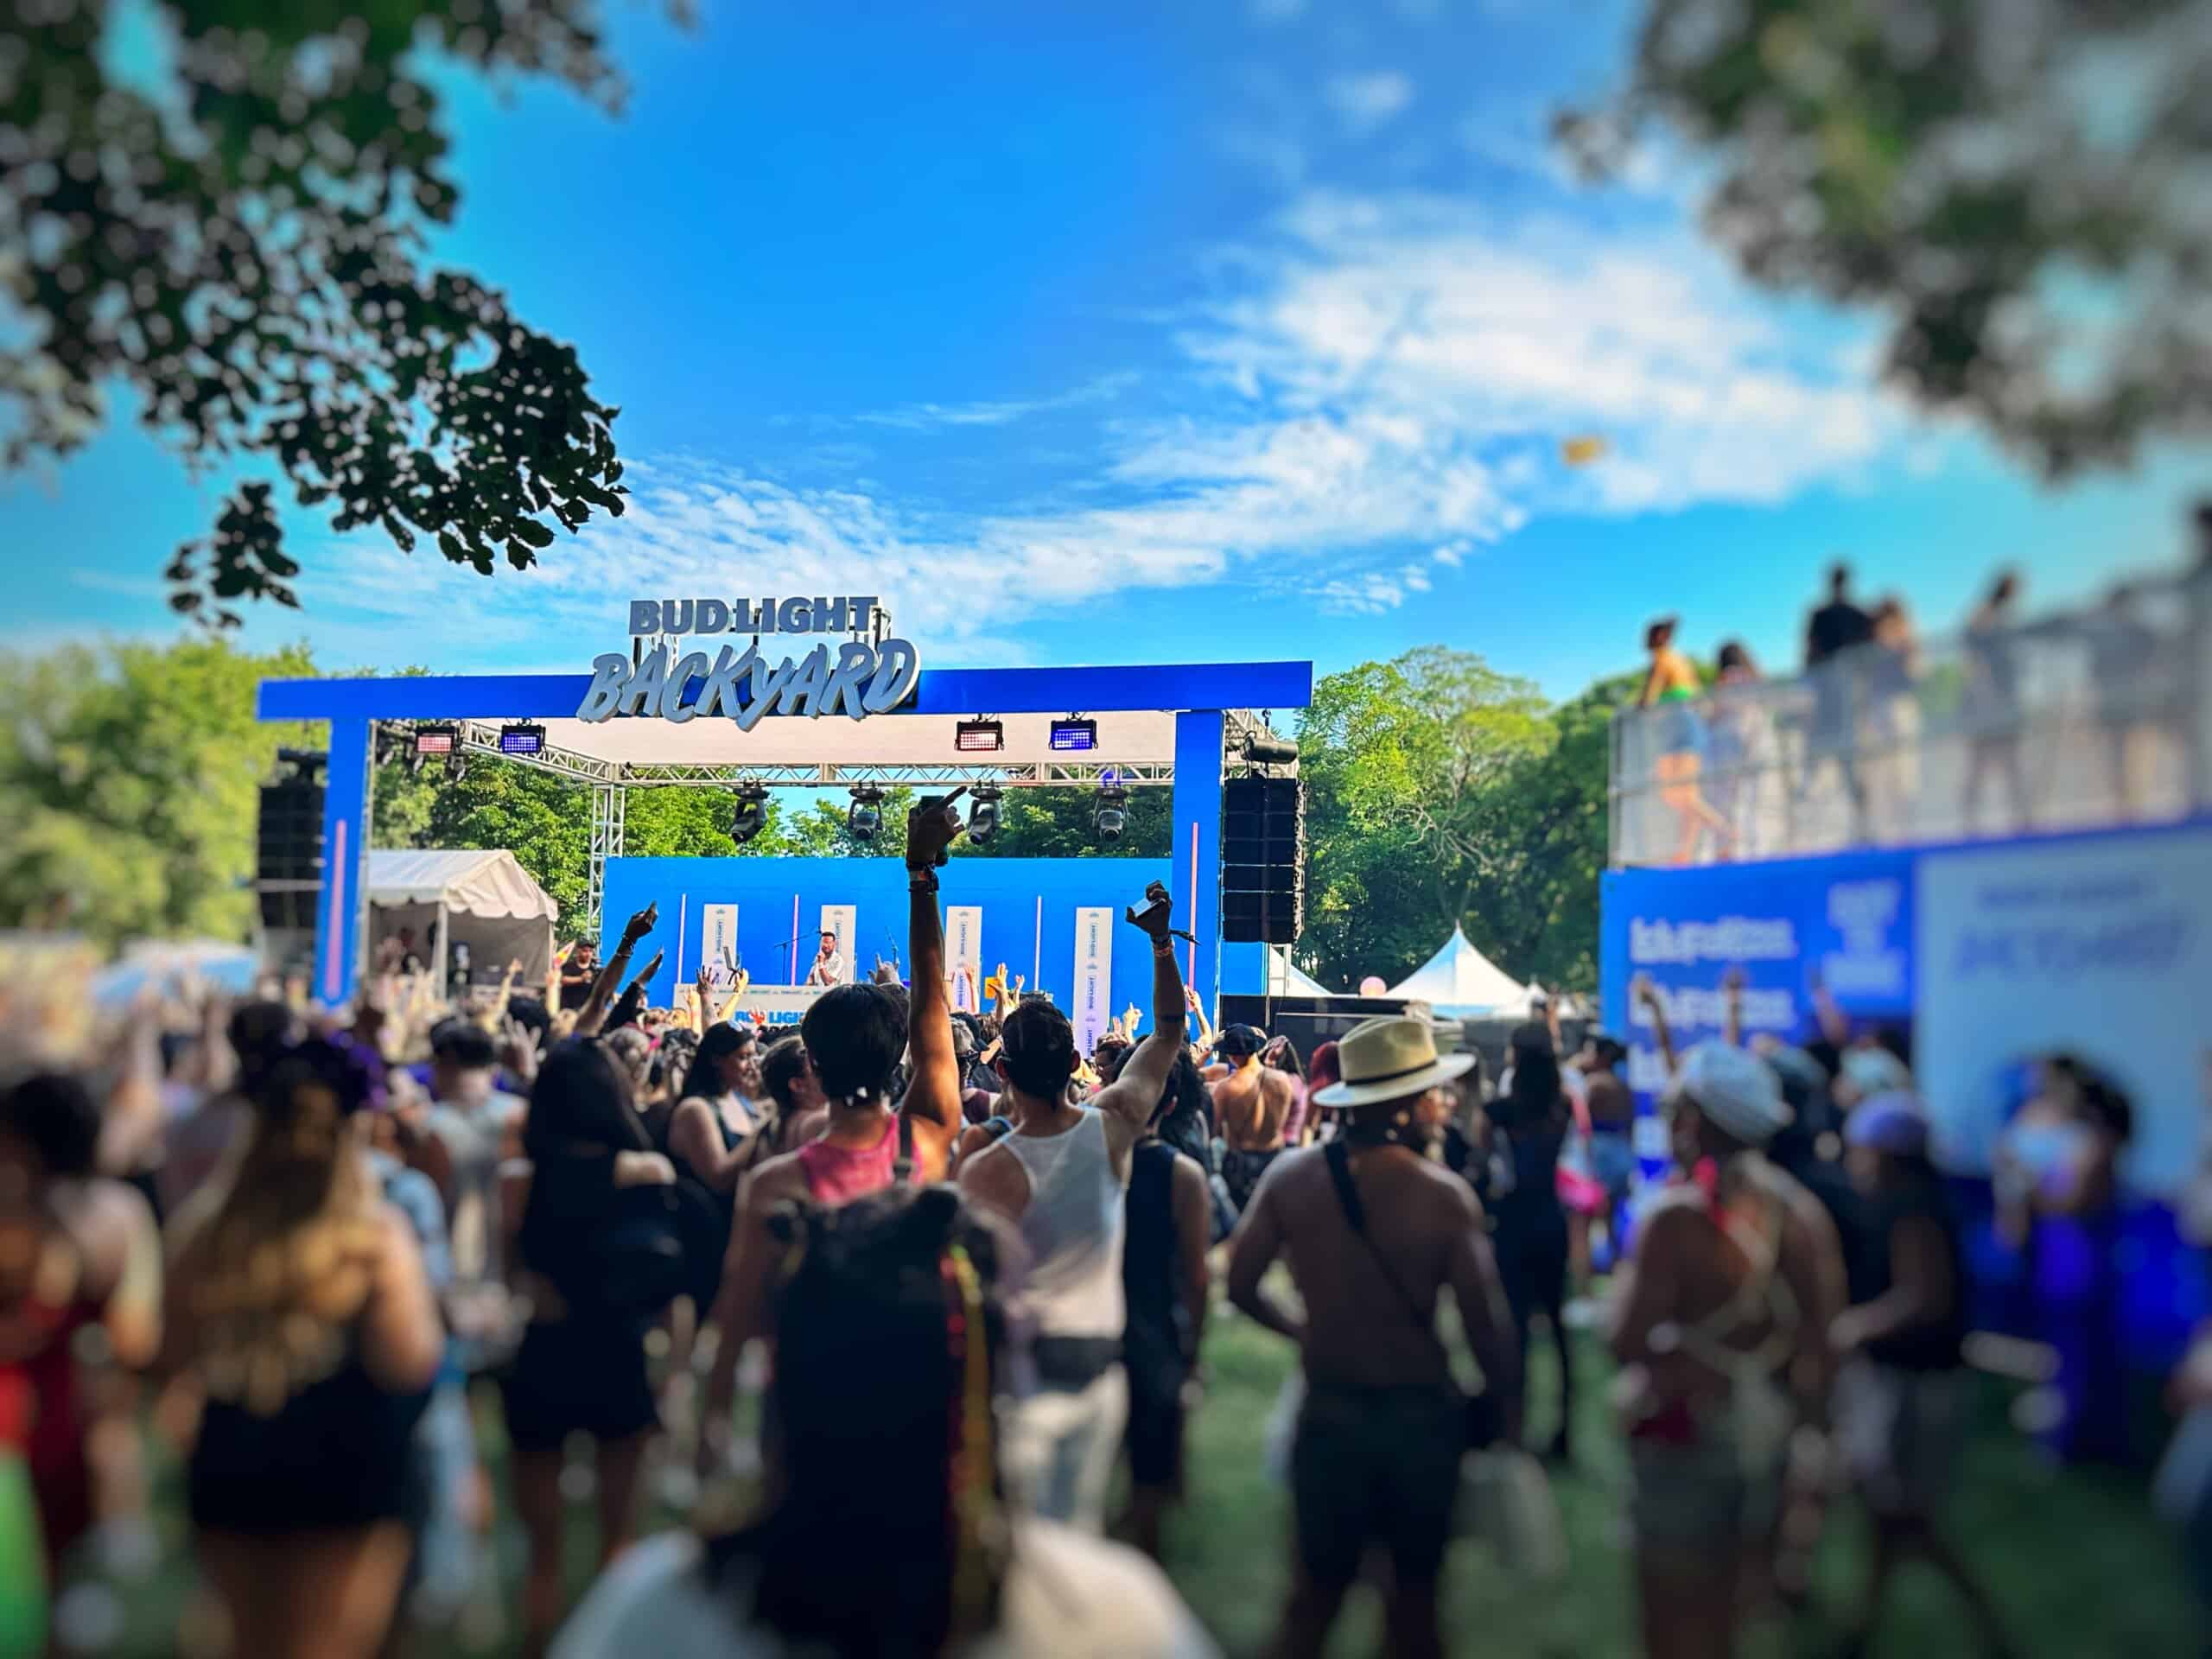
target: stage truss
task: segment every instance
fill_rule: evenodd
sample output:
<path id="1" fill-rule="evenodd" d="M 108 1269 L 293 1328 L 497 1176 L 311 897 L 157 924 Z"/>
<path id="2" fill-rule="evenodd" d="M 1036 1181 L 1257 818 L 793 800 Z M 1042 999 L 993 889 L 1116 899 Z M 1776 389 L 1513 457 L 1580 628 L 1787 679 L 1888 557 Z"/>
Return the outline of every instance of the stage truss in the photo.
<path id="1" fill-rule="evenodd" d="M 1128 788 L 1173 787 L 1173 763 L 1091 760 L 1011 764 L 974 762 L 888 764 L 747 765 L 722 763 L 649 763 L 613 761 L 550 746 L 531 755 L 502 751 L 500 722 L 458 721 L 461 751 L 499 758 L 590 787 L 591 815 L 586 911 L 591 930 L 597 931 L 601 915 L 606 861 L 623 855 L 626 795 L 630 788 L 672 787 L 842 789 L 868 783 L 883 788 L 949 789 L 961 785 L 1013 788 L 1053 786 L 1098 788 L 1109 783 Z M 1231 723 L 1232 734 L 1249 728 L 1251 716 L 1240 715 L 1244 727 Z"/>

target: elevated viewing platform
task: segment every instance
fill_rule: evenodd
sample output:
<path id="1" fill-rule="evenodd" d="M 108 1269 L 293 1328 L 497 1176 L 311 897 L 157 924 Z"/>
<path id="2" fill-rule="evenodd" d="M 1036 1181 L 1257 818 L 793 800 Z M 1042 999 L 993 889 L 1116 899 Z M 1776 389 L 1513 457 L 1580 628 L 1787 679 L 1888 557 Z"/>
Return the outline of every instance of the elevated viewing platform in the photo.
<path id="1" fill-rule="evenodd" d="M 1893 647 L 1879 642 L 1857 646 L 1797 677 L 1725 678 L 1698 700 L 1618 713 L 1611 729 L 1609 862 L 1614 869 L 1829 854 L 1853 849 L 2007 840 L 2027 835 L 2174 822 L 2212 809 L 2212 572 L 2128 583 L 2087 608 Z"/>

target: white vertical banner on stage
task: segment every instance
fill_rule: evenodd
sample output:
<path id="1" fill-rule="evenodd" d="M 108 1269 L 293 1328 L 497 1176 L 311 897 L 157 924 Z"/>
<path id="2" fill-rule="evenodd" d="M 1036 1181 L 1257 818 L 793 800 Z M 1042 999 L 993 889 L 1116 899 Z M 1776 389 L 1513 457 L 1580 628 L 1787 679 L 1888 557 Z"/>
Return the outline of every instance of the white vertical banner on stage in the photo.
<path id="1" fill-rule="evenodd" d="M 734 982 L 735 954 L 737 946 L 739 907 L 733 904 L 706 904 L 701 908 L 700 969 L 709 976 L 709 983 L 718 988 Z"/>
<path id="2" fill-rule="evenodd" d="M 819 931 L 836 935 L 837 952 L 843 966 L 840 982 L 855 982 L 864 977 L 859 969 L 855 954 L 856 907 L 851 905 L 825 905 L 820 907 Z M 810 963 L 819 944 L 818 938 L 811 943 L 813 949 L 807 950 L 807 960 Z M 810 942 L 802 940 L 800 949 L 805 949 Z"/>
<path id="3" fill-rule="evenodd" d="M 1114 911 L 1108 907 L 1077 907 L 1075 912 L 1074 982 L 1070 1016 L 1074 1026 L 1079 1053 L 1088 1055 L 1112 1020 L 1110 969 Z"/>
<path id="4" fill-rule="evenodd" d="M 981 934 L 982 911 L 980 906 L 953 906 L 946 908 L 944 928 L 948 968 L 951 976 L 950 998 L 953 1009 L 978 1014 L 982 1013 Z"/>

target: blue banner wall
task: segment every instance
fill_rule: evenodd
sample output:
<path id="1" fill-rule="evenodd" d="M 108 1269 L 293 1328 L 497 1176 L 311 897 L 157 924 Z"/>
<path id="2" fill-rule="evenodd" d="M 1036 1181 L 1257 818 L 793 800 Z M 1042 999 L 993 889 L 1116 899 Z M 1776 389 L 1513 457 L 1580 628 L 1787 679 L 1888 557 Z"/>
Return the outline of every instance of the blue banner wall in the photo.
<path id="1" fill-rule="evenodd" d="M 1646 1096 L 1665 1083 L 1647 1014 L 1630 1007 L 1629 988 L 1637 974 L 1648 975 L 1662 994 L 1678 1050 L 1723 1032 L 1722 976 L 1732 966 L 1744 970 L 1745 1038 L 1764 1031 L 1791 1043 L 1814 1034 L 1813 991 L 1822 982 L 1856 1024 L 1910 1020 L 1913 1007 L 1913 854 L 1903 851 L 1869 851 L 1821 858 L 1686 869 L 1611 871 L 1603 876 L 1600 963 L 1602 1023 L 1630 1046 L 1630 1083 Z"/>
<path id="2" fill-rule="evenodd" d="M 879 957 L 911 968 L 906 943 L 909 902 L 905 870 L 896 858 L 627 857 L 609 860 L 606 865 L 602 954 L 615 944 L 626 918 L 651 900 L 659 904 L 658 924 L 636 953 L 640 966 L 658 949 L 668 957 L 649 990 L 655 1005 L 670 1005 L 678 985 L 696 974 L 704 906 L 737 906 L 736 950 L 741 964 L 757 985 L 790 984 L 794 950 L 801 981 L 815 955 L 822 906 L 855 906 L 853 976 L 865 979 Z M 1039 859 L 956 859 L 944 873 L 940 905 L 978 906 L 982 910 L 981 960 L 986 977 L 1001 964 L 1067 1008 L 1075 982 L 1076 910 L 1085 906 L 1109 906 L 1118 918 L 1125 906 L 1139 903 L 1148 881 L 1169 880 L 1169 860 L 1140 858 Z M 1141 938 L 1129 930 L 1113 951 L 1110 977 L 1115 1013 L 1133 1003 L 1147 1014 L 1142 1029 L 1150 1030 L 1151 957 Z M 793 934 L 796 899 L 798 944 L 785 949 Z"/>

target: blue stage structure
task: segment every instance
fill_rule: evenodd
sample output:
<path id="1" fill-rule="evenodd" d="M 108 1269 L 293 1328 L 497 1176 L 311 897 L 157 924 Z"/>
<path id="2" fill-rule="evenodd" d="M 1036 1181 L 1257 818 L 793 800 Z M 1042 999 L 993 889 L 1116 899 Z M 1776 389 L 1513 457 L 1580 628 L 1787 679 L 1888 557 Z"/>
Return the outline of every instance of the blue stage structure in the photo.
<path id="1" fill-rule="evenodd" d="M 1601 997 L 1604 1024 L 1630 1046 L 1630 1080 L 1640 1096 L 1639 1154 L 1647 1181 L 1666 1173 L 1666 1136 L 1653 1104 L 1666 1079 L 1647 1013 L 1630 1005 L 1633 979 L 1647 975 L 1661 992 L 1677 1048 L 1723 1035 L 1723 973 L 1744 971 L 1744 1038 L 1801 1045 L 1817 1035 L 1813 994 L 1824 984 L 1858 1034 L 1893 1027 L 1907 1038 L 1939 1165 L 1955 1179 L 1967 1226 L 1974 1325 L 2048 1343 L 2068 1410 L 2054 1438 L 2063 1450 L 2111 1453 L 2130 1435 L 2125 1373 L 2162 1377 L 2212 1306 L 2203 1250 L 2183 1237 L 2178 1212 L 2205 1166 L 2212 1051 L 2200 1004 L 2212 972 L 2212 818 L 2176 823 L 1698 868 L 1610 870 L 1602 879 Z M 2060 1053 L 2077 1058 L 2118 1085 L 2133 1105 L 2133 1132 L 2120 1159 L 2117 1201 L 2095 1214 L 2044 1217 L 2023 1250 L 1994 1226 L 1992 1177 L 2000 1135 L 2032 1092 L 2037 1063 Z"/>
<path id="2" fill-rule="evenodd" d="M 861 719 L 774 711 L 749 727 L 684 706 L 702 694 L 703 657 L 682 656 L 658 712 L 576 719 L 595 680 L 589 673 L 264 681 L 259 690 L 258 718 L 328 722 L 324 851 L 311 984 L 327 1004 L 350 998 L 363 970 L 367 946 L 363 873 L 378 722 L 450 722 L 460 753 L 500 754 L 501 722 L 531 722 L 545 728 L 538 753 L 505 758 L 571 779 L 592 791 L 591 929 L 603 938 L 618 929 L 629 895 L 662 897 L 662 922 L 639 954 L 668 949 L 672 986 L 679 925 L 697 925 L 669 894 L 739 905 L 741 944 L 756 982 L 783 976 L 756 955 L 755 925 L 785 938 L 792 900 L 856 906 L 861 975 L 869 968 L 874 918 L 900 877 L 892 860 L 851 859 L 849 876 L 833 879 L 812 860 L 626 860 L 622 855 L 623 803 L 629 789 L 679 785 L 830 789 L 870 784 L 941 789 L 961 784 L 1102 785 L 1173 789 L 1173 847 L 1167 860 L 968 861 L 948 885 L 946 905 L 982 904 L 986 972 L 1002 959 L 1026 978 L 1039 969 L 1046 989 L 1069 986 L 1075 910 L 1128 904 L 1151 879 L 1166 878 L 1197 942 L 1187 949 L 1186 976 L 1211 1007 L 1222 992 L 1264 989 L 1264 947 L 1219 940 L 1222 786 L 1230 754 L 1262 723 L 1253 711 L 1300 709 L 1311 701 L 1313 667 L 1306 662 L 921 671 L 896 708 Z M 979 754 L 956 747 L 957 722 L 984 717 L 1004 727 L 1002 749 Z M 1087 753 L 1062 753 L 1047 728 L 1077 715 L 1096 722 L 1096 744 Z M 1112 973 L 1116 999 L 1125 989 L 1122 951 Z"/>
<path id="3" fill-rule="evenodd" d="M 734 911 L 734 953 L 755 985 L 785 985 L 803 982 L 816 950 L 823 907 L 850 906 L 851 977 L 866 980 L 879 960 L 905 967 L 909 893 L 902 865 L 890 858 L 623 858 L 610 860 L 607 868 L 607 914 L 621 918 L 657 901 L 661 913 L 656 937 L 670 939 L 669 961 L 648 991 L 655 1004 L 668 1006 L 697 969 L 712 906 Z M 1118 925 L 1124 906 L 1139 903 L 1147 883 L 1170 880 L 1172 859 L 1133 858 L 960 859 L 946 872 L 942 903 L 979 912 L 977 988 L 999 967 L 1070 1009 L 1084 961 L 1078 912 L 1105 909 Z M 1109 1020 L 1133 1003 L 1150 1017 L 1152 960 L 1135 935 L 1117 948 L 1110 929 L 1095 945 L 1106 955 Z"/>

